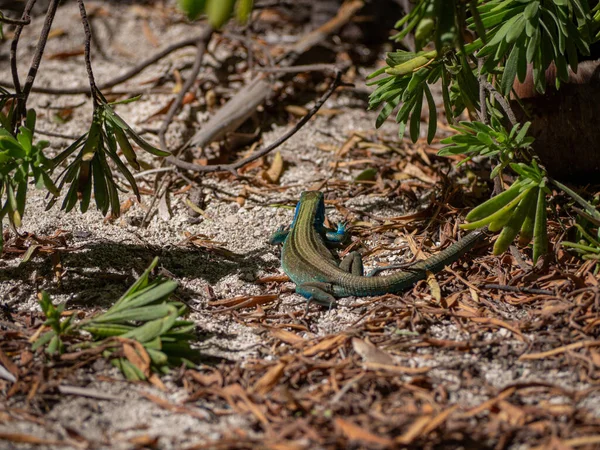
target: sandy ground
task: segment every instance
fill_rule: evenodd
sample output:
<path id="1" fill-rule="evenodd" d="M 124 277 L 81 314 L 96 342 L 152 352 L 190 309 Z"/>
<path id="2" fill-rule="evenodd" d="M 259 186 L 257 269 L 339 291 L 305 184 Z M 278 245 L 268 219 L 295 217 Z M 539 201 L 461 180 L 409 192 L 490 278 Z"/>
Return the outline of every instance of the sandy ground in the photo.
<path id="1" fill-rule="evenodd" d="M 114 223 L 106 222 L 98 211 L 65 214 L 56 207 L 46 212 L 44 193 L 32 191 L 21 231 L 47 236 L 63 229 L 69 246 L 77 250 L 62 253 L 61 260 L 65 273 L 60 287 L 54 280 L 50 259 L 38 257 L 21 267 L 18 259 L 0 259 L 0 298 L 14 308 L 36 310 L 36 292 L 45 288 L 57 302 L 67 301 L 70 308 L 96 309 L 108 306 L 141 273 L 155 255 L 160 257 L 160 266 L 180 283 L 179 295 L 196 308 L 189 317 L 196 322 L 203 339 L 196 344 L 203 354 L 237 362 L 269 354 L 259 329 L 244 325 L 228 314 L 215 315 L 207 301 L 238 296 L 277 293 L 277 287 L 253 283 L 260 277 L 282 274 L 278 260 L 279 250 L 266 243 L 269 235 L 281 225 L 289 224 L 294 210 L 277 205 L 293 205 L 302 190 L 320 185 L 329 178 L 328 198 L 336 199 L 335 180 L 351 181 L 362 169 L 339 168 L 333 173 L 334 154 L 317 148 L 322 144 L 341 146 L 353 132 L 373 133 L 375 113 L 367 112 L 352 96 L 341 95 L 328 102 L 324 108 L 343 108 L 343 114 L 315 119 L 279 149 L 287 166 L 277 189 L 251 192 L 243 208 L 233 201 L 247 184 L 244 180 L 206 178 L 200 186 L 207 216 L 198 223 L 191 223 L 183 194 L 171 196 L 171 217 L 167 220 L 154 213 L 147 227 L 140 227 L 152 197 L 146 194 Z M 72 428 L 102 448 L 132 448 L 132 437 L 142 435 L 159 436 L 159 448 L 180 448 L 186 444 L 221 438 L 229 429 L 249 426 L 248 417 L 238 414 L 212 416 L 208 411 L 225 405 L 190 404 L 195 416 L 167 411 L 141 394 L 149 392 L 176 404 L 185 398 L 185 392 L 172 381 L 175 375 L 164 377 L 169 390 L 166 394 L 148 386 L 115 381 L 121 374 L 100 363 L 77 372 L 69 382 L 89 381 L 89 388 L 114 397 L 104 400 L 74 395 L 60 395 L 39 425 L 29 421 L 0 423 L 0 432 L 21 432 L 56 439 L 67 438 Z M 448 355 L 429 349 L 418 350 L 398 358 L 407 366 L 436 365 L 430 376 L 445 387 L 456 402 L 471 407 L 489 398 L 488 393 L 459 388 L 464 384 L 458 367 L 471 366 L 493 389 L 518 381 L 547 381 L 574 392 L 590 388 L 571 371 L 555 369 L 551 362 L 536 364 L 502 358 L 504 354 L 523 351 L 526 345 L 501 327 L 484 334 L 484 342 L 491 342 L 487 354 L 482 350 Z M 110 51 L 116 50 L 113 61 L 95 57 L 96 76 L 100 82 L 114 76 L 143 56 L 156 51 L 141 30 L 146 22 L 162 43 L 174 41 L 190 32 L 188 24 L 168 24 L 156 17 L 143 18 L 134 7 L 110 5 L 110 15 L 102 20 L 110 27 L 98 26 L 99 37 L 111 35 Z M 57 97 L 36 94 L 30 104 L 39 110 L 39 129 L 73 135 L 83 133 L 92 113 L 89 103 L 76 109 L 72 120 L 64 124 L 54 123 L 52 107 L 79 104 L 86 96 Z M 331 311 L 312 310 L 305 320 L 313 337 L 351 330 L 366 309 L 345 307 L 356 300 L 348 299 Z M 85 83 L 85 70 L 81 57 L 44 61 L 36 85 L 69 87 Z M 74 4 L 62 7 L 54 28 L 66 30 L 64 35 L 48 41 L 47 56 L 79 47 L 82 37 Z M 362 195 L 345 202 L 344 207 L 357 207 L 387 218 L 407 213 L 405 202 L 383 202 L 376 196 Z M 117 108 L 120 115 L 135 126 L 164 106 L 167 96 L 149 95 L 135 103 Z M 122 90 L 165 73 L 171 65 L 180 66 L 193 60 L 192 50 L 178 51 L 118 89 Z M 289 283 L 273 308 L 283 315 L 305 309 L 304 299 L 293 293 Z M 428 330 L 435 338 L 460 340 L 469 336 L 452 322 L 444 319 Z M 188 235 L 201 235 L 233 253 L 225 254 L 184 244 Z M 180 140 L 191 110 L 187 105 L 171 128 L 169 139 L 172 144 Z M 600 418 L 600 394 L 592 392 L 575 406 L 590 409 Z M 507 305 L 498 305 L 505 320 L 517 320 L 527 313 L 523 309 Z M 27 28 L 22 37 L 23 69 L 33 48 L 29 44 L 34 28 Z M 393 123 L 387 123 L 375 133 L 382 138 L 392 139 L 397 131 Z M 288 128 L 274 125 L 262 138 L 269 143 Z M 53 152 L 62 148 L 66 140 L 50 138 Z M 0 79 L 9 79 L 8 65 L 1 62 Z M 565 399 L 557 393 L 547 399 L 558 404 Z M 142 123 L 146 128 L 158 128 L 159 120 Z M 404 256 L 404 250 L 390 253 L 390 260 Z M 0 47 L 1 57 L 6 58 L 8 45 Z M 331 217 L 337 221 L 342 217 L 332 209 Z M 99 375 L 111 377 L 111 381 L 102 381 Z M 24 405 L 12 402 L 9 407 L 18 408 Z"/>

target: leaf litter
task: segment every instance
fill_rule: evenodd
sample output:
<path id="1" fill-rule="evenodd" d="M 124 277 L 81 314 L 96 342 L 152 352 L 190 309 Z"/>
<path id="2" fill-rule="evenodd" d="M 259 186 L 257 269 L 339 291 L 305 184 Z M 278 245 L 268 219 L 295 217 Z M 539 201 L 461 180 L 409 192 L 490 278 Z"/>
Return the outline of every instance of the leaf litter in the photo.
<path id="1" fill-rule="evenodd" d="M 0 439 L 8 443 L 92 448 L 95 434 L 53 416 L 68 405 L 91 409 L 91 404 L 65 400 L 66 396 L 83 400 L 100 391 L 109 395 L 102 405 L 114 403 L 131 416 L 141 402 L 155 406 L 128 429 L 111 426 L 102 445 L 165 446 L 192 448 L 403 448 L 455 448 L 459 443 L 470 448 L 595 448 L 600 442 L 600 400 L 597 389 L 600 372 L 600 302 L 595 261 L 583 262 L 556 244 L 545 266 L 532 267 L 530 248 L 493 257 L 490 245 L 480 245 L 458 263 L 399 295 L 344 300 L 338 311 L 325 311 L 306 304 L 290 290 L 273 259 L 250 282 L 240 276 L 232 290 L 222 281 L 194 285 L 190 273 L 172 275 L 184 285 L 183 299 L 201 298 L 194 317 L 200 326 L 224 334 L 223 322 L 253 336 L 249 351 L 216 356 L 209 348 L 228 344 L 226 336 L 197 343 L 207 360 L 196 369 L 182 367 L 152 385 L 125 383 L 118 373 L 103 364 L 102 347 L 50 357 L 31 349 L 31 340 L 45 319 L 37 310 L 11 302 L 0 309 L 0 385 Z M 235 180 L 231 174 L 215 174 L 203 183 L 210 201 L 221 206 L 200 209 L 209 219 L 159 243 L 206 254 L 208 263 L 222 259 L 243 265 L 245 248 L 217 228 L 237 228 L 247 242 L 251 226 L 259 229 L 262 242 L 268 238 L 262 228 L 274 221 L 288 224 L 291 212 L 264 205 L 269 202 L 292 207 L 303 187 L 327 190 L 331 217 L 349 222 L 354 239 L 350 249 L 365 252 L 374 267 L 428 256 L 451 242 L 467 207 L 480 202 L 490 186 L 465 172 L 455 173 L 449 160 L 436 156 L 439 140 L 428 146 L 424 137 L 412 146 L 392 138 L 393 133 L 372 131 L 373 115 L 361 123 L 356 112 L 345 112 L 344 93 L 340 93 L 332 106 L 333 115 L 322 115 L 309 124 L 307 133 L 276 153 L 244 168 L 244 180 Z M 63 278 L 63 283 L 83 282 L 72 269 L 83 246 L 74 236 L 56 231 L 78 219 L 56 219 L 49 237 L 38 231 L 19 236 L 7 235 L 3 270 L 17 267 L 17 257 Z M 147 370 L 147 356 L 132 342 L 123 344 L 123 355 L 142 370 Z M 561 216 L 549 222 L 549 240 L 555 244 L 573 219 Z M 152 415 L 169 414 L 190 419 L 184 432 L 162 415 L 158 426 L 141 425 Z M 247 225 L 220 220 L 240 207 L 254 212 Z M 6 297 L 28 298 L 27 277 L 1 293 Z M 172 226 L 154 219 L 155 228 L 182 226 L 187 205 L 176 206 Z M 139 120 L 151 120 L 159 107 L 138 110 Z M 77 311 L 83 318 L 102 306 L 91 302 Z M 92 228 L 95 233 L 113 227 L 132 228 L 124 221 Z M 139 218 L 141 205 L 132 205 L 124 217 Z M 170 426 L 180 435 L 157 441 Z M 184 190 L 192 183 L 179 179 L 177 189 Z M 157 38 L 143 22 L 147 40 Z M 178 269 L 167 259 L 165 271 Z M 120 394 L 127 395 L 128 403 L 118 401 Z M 152 183 L 146 183 L 147 192 L 153 192 Z M 331 138 L 321 131 L 333 129 Z"/>

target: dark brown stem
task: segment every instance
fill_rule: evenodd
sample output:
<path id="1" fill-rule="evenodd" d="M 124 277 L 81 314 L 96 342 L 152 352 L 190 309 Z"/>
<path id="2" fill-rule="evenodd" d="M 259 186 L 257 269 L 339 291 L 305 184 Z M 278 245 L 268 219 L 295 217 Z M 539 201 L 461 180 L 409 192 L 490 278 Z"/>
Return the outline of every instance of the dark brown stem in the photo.
<path id="1" fill-rule="evenodd" d="M 487 125 L 489 123 L 487 113 L 487 109 L 486 98 L 487 100 L 486 92 L 486 88 L 484 85 L 484 81 L 487 81 L 485 75 L 481 74 L 482 68 L 485 60 L 479 57 L 477 60 L 479 75 L 479 101 L 480 105 L 479 114 L 479 121 Z"/>
<path id="2" fill-rule="evenodd" d="M 167 162 L 183 169 L 203 173 L 222 171 L 228 171 L 238 177 L 237 170 L 247 164 L 267 154 L 282 144 L 291 137 L 305 125 L 316 113 L 333 93 L 338 86 L 345 85 L 341 81 L 341 76 L 342 72 L 338 70 L 334 80 L 328 89 L 317 101 L 313 107 L 296 125 L 270 145 L 246 158 L 230 164 L 223 164 L 202 166 L 195 164 L 182 161 L 173 156 L 167 157 Z"/>
<path id="3" fill-rule="evenodd" d="M 12 19 L 5 17 L 0 16 L 0 22 L 10 25 L 24 26 L 30 24 L 30 18 L 22 19 Z"/>
<path id="4" fill-rule="evenodd" d="M 185 96 L 196 80 L 201 69 L 204 55 L 207 46 L 212 36 L 213 31 L 211 27 L 207 26 L 197 39 L 197 51 L 196 56 L 192 70 L 175 100 L 170 107 L 159 131 L 159 136 L 160 144 L 163 150 L 167 150 L 167 148 L 165 136 L 169 126 L 171 123 L 175 114 L 179 109 Z"/>
<path id="5" fill-rule="evenodd" d="M 98 100 L 96 94 L 98 89 L 96 86 L 95 80 L 91 63 L 91 54 L 90 50 L 91 42 L 91 30 L 85 7 L 83 0 L 78 0 L 79 9 L 85 35 L 84 52 L 84 57 L 90 88 L 94 109 L 95 110 L 98 105 Z"/>
<path id="6" fill-rule="evenodd" d="M 505 112 L 512 126 L 515 126 L 518 122 L 514 113 L 507 100 L 503 97 L 501 93 L 496 90 L 487 80 L 480 79 L 480 82 L 488 92 L 490 92 L 498 102 L 502 108 Z"/>
<path id="7" fill-rule="evenodd" d="M 19 79 L 18 75 L 17 62 L 17 48 L 21 33 L 24 27 L 22 24 L 16 27 L 14 34 L 14 37 L 11 43 L 10 56 L 11 69 L 14 87 L 16 95 L 21 93 L 21 88 Z M 24 9 L 21 20 L 24 21 L 30 21 L 30 14 L 32 9 L 36 2 L 36 0 L 29 0 Z"/>
<path id="8" fill-rule="evenodd" d="M 103 90 L 111 88 L 128 80 L 139 74 L 141 71 L 177 50 L 188 46 L 197 45 L 199 37 L 189 38 L 173 44 L 167 47 L 163 50 L 145 60 L 139 64 L 133 67 L 124 74 L 106 82 L 97 85 L 98 89 Z M 89 86 L 81 87 L 59 89 L 61 88 L 50 88 L 38 87 L 33 89 L 33 92 L 55 95 L 76 95 L 89 93 Z M 0 80 L 0 86 L 11 87 L 15 86 Z"/>
<path id="9" fill-rule="evenodd" d="M 345 69 L 345 67 L 337 66 L 333 64 L 307 64 L 305 65 L 301 65 L 285 67 L 280 67 L 262 68 L 256 69 L 257 72 L 272 73 L 296 73 L 307 72 L 320 71 L 324 72 L 329 71 L 335 73 L 341 69 Z"/>
<path id="10" fill-rule="evenodd" d="M 517 293 L 525 293 L 537 295 L 554 295 L 554 292 L 549 290 L 530 288 L 521 287 L 505 285 L 495 284 L 484 284 L 481 288 L 488 289 L 493 289 L 500 290 Z"/>
<path id="11" fill-rule="evenodd" d="M 15 117 L 24 117 L 26 113 L 26 106 L 27 100 L 32 88 L 40 65 L 47 41 L 48 37 L 60 0 L 51 0 L 48 8 L 43 26 L 29 71 L 23 89 L 23 96 L 19 100 Z"/>

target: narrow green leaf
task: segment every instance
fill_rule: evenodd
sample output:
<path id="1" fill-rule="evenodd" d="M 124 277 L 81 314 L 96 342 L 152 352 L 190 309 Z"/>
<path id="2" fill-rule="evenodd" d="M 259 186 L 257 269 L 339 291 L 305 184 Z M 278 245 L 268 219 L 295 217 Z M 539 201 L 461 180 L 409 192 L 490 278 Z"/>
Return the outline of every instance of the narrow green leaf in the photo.
<path id="1" fill-rule="evenodd" d="M 410 130 L 410 135 L 412 142 L 417 142 L 418 138 L 419 140 L 421 121 L 421 116 L 423 97 L 423 91 L 422 89 L 416 94 L 415 105 L 411 115 Z"/>
<path id="2" fill-rule="evenodd" d="M 38 348 L 44 347 L 43 346 L 50 342 L 52 338 L 56 336 L 56 331 L 55 333 L 54 329 L 43 334 L 32 344 L 31 349 L 34 353 Z"/>
<path id="3" fill-rule="evenodd" d="M 540 256 L 545 255 L 548 250 L 547 228 L 546 207 L 546 199 L 544 189 L 539 189 L 538 194 L 535 219 L 534 230 L 533 259 L 533 264 L 535 266 Z"/>
<path id="4" fill-rule="evenodd" d="M 514 207 L 516 207 L 521 200 L 525 195 L 527 191 L 524 191 L 520 193 L 519 192 L 518 196 L 508 203 L 503 207 L 499 209 L 494 213 L 482 219 L 466 224 L 459 225 L 461 228 L 470 230 L 479 228 L 501 219 L 505 215 L 510 213 Z"/>
<path id="5" fill-rule="evenodd" d="M 500 85 L 500 89 L 504 96 L 507 97 L 509 96 L 516 78 L 518 69 L 519 62 L 522 58 L 522 47 L 518 42 L 513 48 L 506 62 Z"/>
<path id="6" fill-rule="evenodd" d="M 138 290 L 146 287 L 148 283 L 148 278 L 153 269 L 154 270 L 158 263 L 158 257 L 155 257 L 146 270 L 142 274 L 126 292 L 108 311 L 112 311 L 116 310 L 121 307 L 123 303 L 127 303 L 131 299 L 132 295 L 138 291 Z"/>
<path id="7" fill-rule="evenodd" d="M 128 135 L 135 141 L 138 146 L 147 152 L 152 154 L 156 156 L 163 157 L 170 156 L 171 154 L 170 152 L 161 150 L 153 146 L 147 142 L 131 129 L 130 128 L 126 130 L 127 135 Z"/>
<path id="8" fill-rule="evenodd" d="M 109 207 L 108 190 L 105 179 L 105 175 L 101 164 L 98 158 L 94 158 L 91 162 L 92 170 L 95 201 L 97 208 L 101 211 L 103 215 L 106 215 Z"/>
<path id="9" fill-rule="evenodd" d="M 219 29 L 228 21 L 232 14 L 234 6 L 235 0 L 207 0 L 206 8 L 206 12 L 210 23 L 215 29 Z"/>
<path id="10" fill-rule="evenodd" d="M 493 255 L 499 255 L 505 252 L 516 237 L 520 230 L 524 221 L 526 218 L 531 206 L 537 198 L 538 188 L 529 188 L 519 204 L 515 209 L 510 218 L 502 230 L 493 248 Z"/>
<path id="11" fill-rule="evenodd" d="M 470 222 L 475 222 L 485 218 L 493 214 L 505 206 L 517 197 L 523 184 L 521 181 L 516 181 L 505 191 L 491 198 L 475 208 L 466 216 L 466 220 Z"/>
<path id="12" fill-rule="evenodd" d="M 168 331 L 177 319 L 177 309 L 169 304 L 170 312 L 165 318 L 153 320 L 123 335 L 123 337 L 128 338 L 135 339 L 142 343 L 147 342 Z"/>
<path id="13" fill-rule="evenodd" d="M 590 214 L 593 218 L 600 220 L 600 213 L 595 207 L 580 196 L 574 191 L 565 185 L 558 181 L 554 179 L 549 180 L 560 189 L 567 193 L 570 196 Z"/>
<path id="14" fill-rule="evenodd" d="M 178 286 L 177 282 L 170 280 L 161 280 L 138 292 L 130 294 L 121 301 L 114 305 L 107 313 L 112 313 L 117 311 L 121 311 L 132 308 L 138 308 L 158 301 L 162 299 L 166 299 L 175 291 Z"/>
<path id="15" fill-rule="evenodd" d="M 537 199 L 530 204 L 529 209 L 523 222 L 519 235 L 519 245 L 522 246 L 528 245 L 531 241 L 533 237 L 534 233 L 534 228 L 536 211 L 537 207 Z"/>
<path id="16" fill-rule="evenodd" d="M 430 90 L 428 86 L 424 84 L 424 90 L 428 105 L 429 114 L 427 139 L 427 143 L 431 145 L 431 143 L 435 137 L 437 129 L 437 110 L 436 105 Z"/>
<path id="17" fill-rule="evenodd" d="M 110 313 L 105 313 L 93 319 L 92 323 L 96 324 L 109 323 L 126 323 L 130 321 L 148 321 L 162 318 L 168 315 L 171 311 L 170 305 L 164 304 L 154 305 L 135 308 L 128 308 L 123 310 Z"/>

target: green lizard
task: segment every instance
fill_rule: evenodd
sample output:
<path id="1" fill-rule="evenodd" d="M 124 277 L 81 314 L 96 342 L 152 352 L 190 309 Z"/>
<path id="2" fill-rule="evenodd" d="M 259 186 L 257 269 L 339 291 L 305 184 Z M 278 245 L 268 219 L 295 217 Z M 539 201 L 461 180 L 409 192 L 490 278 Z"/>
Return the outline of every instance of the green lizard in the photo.
<path id="1" fill-rule="evenodd" d="M 485 234 L 481 231 L 474 231 L 436 255 L 411 265 L 409 269 L 388 276 L 372 277 L 377 270 L 364 277 L 361 254 L 352 251 L 340 264 L 327 247 L 327 243 L 338 243 L 344 241 L 347 235 L 343 225 L 338 225 L 337 231 L 330 230 L 324 226 L 325 213 L 324 198 L 320 191 L 306 191 L 301 194 L 300 201 L 297 205 L 294 218 L 289 230 L 281 228 L 269 239 L 272 244 L 283 243 L 281 260 L 283 269 L 296 285 L 296 292 L 307 298 L 309 302 L 314 301 L 322 305 L 331 306 L 335 305 L 335 298 L 350 296 L 372 296 L 403 291 L 426 277 L 426 271 L 437 272 L 453 262 L 474 246 L 477 241 Z M 383 269 L 393 268 L 397 266 L 388 266 Z"/>

